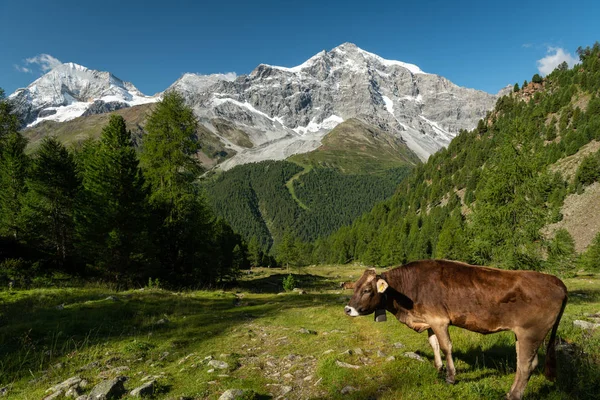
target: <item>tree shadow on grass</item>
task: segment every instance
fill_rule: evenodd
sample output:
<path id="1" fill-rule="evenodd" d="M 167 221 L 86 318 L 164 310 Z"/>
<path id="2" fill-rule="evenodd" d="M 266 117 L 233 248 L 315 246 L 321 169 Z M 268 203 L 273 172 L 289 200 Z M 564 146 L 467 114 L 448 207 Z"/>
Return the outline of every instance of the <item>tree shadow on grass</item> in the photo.
<path id="1" fill-rule="evenodd" d="M 582 289 L 580 290 L 569 291 L 568 296 L 568 304 L 575 304 L 596 303 L 600 303 L 600 289 Z"/>
<path id="2" fill-rule="evenodd" d="M 67 354 L 101 344 L 128 339 L 137 339 L 136 344 L 125 349 L 127 356 L 135 359 L 139 354 L 156 353 L 152 348 L 142 348 L 143 342 L 148 340 L 160 347 L 184 347 L 194 342 L 203 341 L 223 334 L 238 325 L 259 317 L 277 314 L 291 308 L 312 307 L 315 301 L 324 302 L 336 301 L 337 295 L 272 296 L 265 299 L 252 299 L 252 305 L 236 308 L 234 293 L 216 292 L 184 295 L 161 290 L 140 292 L 113 293 L 98 300 L 98 293 L 88 294 L 79 291 L 48 301 L 34 301 L 28 296 L 1 306 L 0 312 L 3 316 L 0 328 L 0 385 L 19 379 L 33 371 L 41 371 L 58 362 L 62 362 Z M 61 301 L 61 306 L 57 308 L 56 300 Z"/>
<path id="3" fill-rule="evenodd" d="M 278 293 L 283 291 L 283 280 L 290 275 L 292 275 L 298 287 L 308 289 L 311 291 L 317 291 L 328 290 L 337 288 L 336 284 L 330 280 L 322 276 L 309 274 L 303 274 L 282 272 L 265 277 L 241 281 L 240 281 L 234 286 L 244 291 L 255 293 Z"/>

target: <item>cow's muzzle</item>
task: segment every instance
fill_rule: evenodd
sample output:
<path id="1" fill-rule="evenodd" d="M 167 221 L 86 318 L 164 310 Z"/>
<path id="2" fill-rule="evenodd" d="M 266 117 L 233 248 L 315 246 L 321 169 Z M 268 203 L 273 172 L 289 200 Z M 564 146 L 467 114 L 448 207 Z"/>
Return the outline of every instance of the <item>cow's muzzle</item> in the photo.
<path id="1" fill-rule="evenodd" d="M 345 311 L 346 315 L 354 317 L 357 316 L 359 316 L 359 312 L 353 307 L 347 306 L 345 306 Z"/>

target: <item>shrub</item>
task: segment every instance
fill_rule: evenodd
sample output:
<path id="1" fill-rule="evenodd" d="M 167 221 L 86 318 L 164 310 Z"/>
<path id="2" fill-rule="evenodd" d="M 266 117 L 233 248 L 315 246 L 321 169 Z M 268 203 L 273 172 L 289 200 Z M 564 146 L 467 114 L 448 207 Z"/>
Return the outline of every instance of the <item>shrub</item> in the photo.
<path id="1" fill-rule="evenodd" d="M 283 279 L 283 287 L 285 291 L 292 291 L 297 285 L 296 279 L 295 279 L 293 275 L 289 274 L 288 276 Z"/>

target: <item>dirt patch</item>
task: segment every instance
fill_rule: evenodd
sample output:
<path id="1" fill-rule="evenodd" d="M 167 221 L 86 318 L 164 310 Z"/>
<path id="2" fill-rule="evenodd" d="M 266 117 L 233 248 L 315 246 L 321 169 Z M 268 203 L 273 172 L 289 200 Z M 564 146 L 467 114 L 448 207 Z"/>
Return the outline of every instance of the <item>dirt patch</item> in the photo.
<path id="1" fill-rule="evenodd" d="M 564 228 L 573 236 L 575 243 L 575 248 L 578 253 L 582 252 L 589 246 L 596 235 L 600 230 L 600 183 L 596 182 L 586 188 L 584 192 L 580 195 L 574 194 L 567 196 L 561 211 L 563 215 L 563 220 L 557 223 L 549 225 L 544 228 L 542 233 L 547 237 L 553 237 L 555 232 L 560 228 Z"/>
<path id="2" fill-rule="evenodd" d="M 561 172 L 564 178 L 569 181 L 572 181 L 579 166 L 585 157 L 596 152 L 600 149 L 600 142 L 594 140 L 580 148 L 577 153 L 561 159 L 548 167 L 551 172 Z"/>
<path id="3" fill-rule="evenodd" d="M 579 93 L 575 95 L 574 96 L 572 100 L 573 106 L 574 109 L 578 107 L 584 112 L 587 110 L 588 105 L 591 98 L 591 94 L 587 93 Z"/>

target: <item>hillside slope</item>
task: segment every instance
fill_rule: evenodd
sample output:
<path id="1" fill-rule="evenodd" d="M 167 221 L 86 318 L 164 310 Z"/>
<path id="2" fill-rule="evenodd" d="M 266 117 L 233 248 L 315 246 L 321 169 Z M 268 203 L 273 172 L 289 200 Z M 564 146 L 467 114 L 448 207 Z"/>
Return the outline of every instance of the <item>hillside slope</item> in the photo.
<path id="1" fill-rule="evenodd" d="M 154 107 L 153 103 L 119 109 L 112 112 L 82 116 L 65 122 L 43 121 L 22 131 L 23 135 L 29 140 L 28 151 L 33 152 L 40 144 L 42 139 L 47 136 L 54 136 L 64 144 L 77 146 L 87 139 L 96 139 L 100 137 L 102 130 L 107 124 L 112 114 L 121 115 L 125 120 L 128 127 L 137 143 L 141 143 L 141 138 L 145 133 L 144 128 L 147 119 Z M 208 168 L 212 167 L 235 154 L 234 150 L 226 147 L 213 132 L 202 125 L 198 127 L 198 139 L 201 145 L 201 149 L 198 153 L 198 157 L 204 167 Z"/>
<path id="2" fill-rule="evenodd" d="M 563 64 L 541 82 L 499 99 L 494 111 L 472 131 L 462 131 L 447 148 L 433 155 L 426 164 L 417 167 L 400 186 L 393 198 L 377 205 L 350 227 L 343 228 L 324 241 L 315 244 L 313 262 L 359 260 L 366 263 L 388 265 L 429 257 L 445 257 L 508 268 L 547 269 L 554 271 L 569 270 L 575 267 L 577 232 L 560 230 L 546 238 L 543 234 L 545 226 L 571 217 L 564 213 L 577 196 L 594 190 L 594 182 L 600 180 L 600 153 L 596 151 L 586 156 L 560 161 L 574 155 L 591 141 L 600 139 L 600 44 L 580 50 L 581 63 L 570 70 Z"/>
<path id="3" fill-rule="evenodd" d="M 218 174 L 203 183 L 209 200 L 216 214 L 221 216 L 239 233 L 249 242 L 255 238 L 265 253 L 272 249 L 273 245 L 277 246 L 286 235 L 308 241 L 330 234 L 344 225 L 348 225 L 378 202 L 391 196 L 397 186 L 410 170 L 408 166 L 401 164 L 377 174 L 346 174 L 334 168 L 318 166 L 305 167 L 288 161 L 262 161 L 264 162 L 241 165 Z"/>

